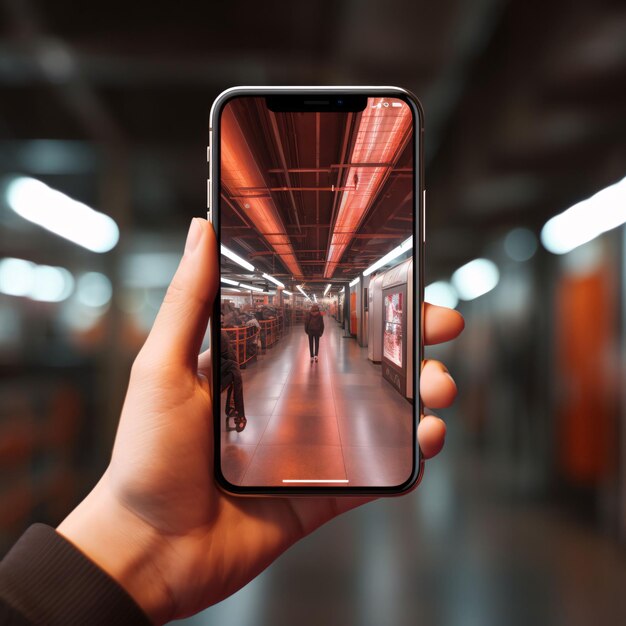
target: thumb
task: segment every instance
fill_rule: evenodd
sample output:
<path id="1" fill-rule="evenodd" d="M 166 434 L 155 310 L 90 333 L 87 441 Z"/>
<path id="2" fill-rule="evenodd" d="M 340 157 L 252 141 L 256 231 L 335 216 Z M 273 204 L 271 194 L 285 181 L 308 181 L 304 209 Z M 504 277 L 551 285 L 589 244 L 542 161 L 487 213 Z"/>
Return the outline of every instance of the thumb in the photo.
<path id="1" fill-rule="evenodd" d="M 194 218 L 191 222 L 182 259 L 170 284 L 151 331 L 138 358 L 153 366 L 176 364 L 195 369 L 197 365 L 198 354 L 207 325 L 216 294 L 218 282 L 218 265 L 216 239 L 212 225 L 202 218 Z"/>

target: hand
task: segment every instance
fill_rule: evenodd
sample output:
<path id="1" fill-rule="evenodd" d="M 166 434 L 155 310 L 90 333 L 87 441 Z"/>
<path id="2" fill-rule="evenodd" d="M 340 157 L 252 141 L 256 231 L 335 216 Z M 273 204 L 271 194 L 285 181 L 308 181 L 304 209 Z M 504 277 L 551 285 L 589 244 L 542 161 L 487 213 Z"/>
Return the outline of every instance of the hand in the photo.
<path id="1" fill-rule="evenodd" d="M 198 355 L 217 288 L 217 246 L 213 228 L 205 220 L 193 219 L 184 254 L 147 341 L 134 362 L 110 464 L 91 494 L 60 524 L 58 531 L 125 587 L 155 624 L 191 615 L 237 591 L 274 561 L 284 550 L 331 518 L 374 499 L 361 497 L 255 498 L 231 497 L 217 488 L 213 476 L 212 400 L 210 390 L 210 354 Z M 431 359 L 423 364 L 420 391 L 424 404 L 432 408 L 449 406 L 456 394 L 456 386 L 443 365 Z M 455 338 L 463 329 L 463 319 L 456 311 L 425 305 L 425 343 L 439 343 Z M 444 443 L 445 425 L 438 417 L 423 417 L 418 430 L 419 443 L 426 458 L 438 453 Z"/>

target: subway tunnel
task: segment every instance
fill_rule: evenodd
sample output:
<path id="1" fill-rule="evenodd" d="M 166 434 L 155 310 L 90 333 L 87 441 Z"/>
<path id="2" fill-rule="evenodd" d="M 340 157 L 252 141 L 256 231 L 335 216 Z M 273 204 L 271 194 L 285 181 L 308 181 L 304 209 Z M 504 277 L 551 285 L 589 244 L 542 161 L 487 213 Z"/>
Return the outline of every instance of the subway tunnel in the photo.
<path id="1" fill-rule="evenodd" d="M 242 409 L 229 407 L 231 388 L 221 392 L 222 427 L 222 468 L 225 478 L 236 485 L 255 486 L 319 485 L 324 486 L 397 487 L 408 480 L 413 469 L 414 446 L 413 335 L 413 300 L 419 269 L 413 270 L 413 239 L 419 202 L 416 206 L 415 135 L 421 124 L 406 102 L 397 98 L 369 98 L 361 111 L 273 111 L 263 97 L 234 99 L 226 104 L 220 118 L 220 194 L 221 296 L 222 326 L 241 369 L 246 422 L 243 429 L 232 426 Z M 308 345 L 306 330 L 314 308 L 319 308 L 325 329 L 316 346 Z"/>

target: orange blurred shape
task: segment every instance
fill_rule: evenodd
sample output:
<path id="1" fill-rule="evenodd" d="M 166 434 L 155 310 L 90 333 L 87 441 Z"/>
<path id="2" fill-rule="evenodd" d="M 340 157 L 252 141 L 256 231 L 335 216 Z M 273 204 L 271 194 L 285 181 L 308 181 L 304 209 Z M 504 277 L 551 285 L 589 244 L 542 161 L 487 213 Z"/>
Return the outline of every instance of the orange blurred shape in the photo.
<path id="1" fill-rule="evenodd" d="M 0 430 L 0 466 L 4 469 L 14 466 L 27 464 L 30 460 L 36 445 L 37 436 L 30 420 L 26 421 L 11 420 L 13 421 L 4 424 Z"/>
<path id="2" fill-rule="evenodd" d="M 352 335 L 357 335 L 357 325 L 356 302 L 356 292 L 352 292 L 350 295 L 350 331 Z"/>
<path id="3" fill-rule="evenodd" d="M 615 313 L 616 309 L 614 277 L 607 266 L 594 273 L 582 276 L 566 276 L 559 282 L 557 294 L 555 327 L 557 366 L 555 381 L 563 381 L 558 385 L 557 404 L 558 417 L 556 437 L 559 450 L 559 464 L 564 477 L 574 484 L 585 485 L 597 484 L 610 475 L 615 466 L 617 390 L 611 383 L 614 379 L 610 355 L 615 351 L 618 341 Z"/>

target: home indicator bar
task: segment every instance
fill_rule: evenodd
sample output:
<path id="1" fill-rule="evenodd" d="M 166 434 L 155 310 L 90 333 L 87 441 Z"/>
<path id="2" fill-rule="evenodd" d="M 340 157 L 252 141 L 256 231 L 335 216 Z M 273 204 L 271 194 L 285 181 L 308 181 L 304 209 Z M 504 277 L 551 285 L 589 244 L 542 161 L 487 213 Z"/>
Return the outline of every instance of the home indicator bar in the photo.
<path id="1" fill-rule="evenodd" d="M 347 483 L 350 481 L 347 479 L 331 479 L 327 480 L 317 479 L 283 479 L 282 482 L 285 483 Z"/>

